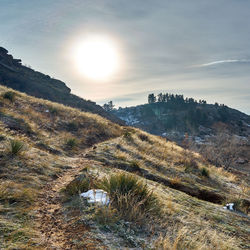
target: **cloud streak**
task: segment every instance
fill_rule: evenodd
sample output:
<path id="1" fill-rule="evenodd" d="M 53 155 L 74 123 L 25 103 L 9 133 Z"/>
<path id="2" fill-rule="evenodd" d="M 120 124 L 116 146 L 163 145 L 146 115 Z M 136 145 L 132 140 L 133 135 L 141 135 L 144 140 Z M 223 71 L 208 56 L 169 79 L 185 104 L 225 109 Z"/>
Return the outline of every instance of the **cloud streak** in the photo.
<path id="1" fill-rule="evenodd" d="M 250 63 L 250 60 L 248 59 L 229 59 L 227 60 L 223 60 L 215 61 L 211 62 L 198 65 L 195 65 L 195 67 L 207 67 L 216 65 L 234 63 Z"/>

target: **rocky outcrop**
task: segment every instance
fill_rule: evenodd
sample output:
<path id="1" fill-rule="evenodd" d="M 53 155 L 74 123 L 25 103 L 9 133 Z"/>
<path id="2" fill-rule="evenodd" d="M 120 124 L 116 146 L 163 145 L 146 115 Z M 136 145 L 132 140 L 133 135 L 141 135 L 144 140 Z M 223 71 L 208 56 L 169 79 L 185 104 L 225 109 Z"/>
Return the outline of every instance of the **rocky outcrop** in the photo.
<path id="1" fill-rule="evenodd" d="M 6 48 L 0 47 L 0 62 L 3 66 L 5 65 L 9 67 L 20 67 L 22 66 L 21 59 L 14 59 L 13 56 L 8 54 L 8 50 L 4 49 Z"/>
<path id="2" fill-rule="evenodd" d="M 107 112 L 100 106 L 94 102 L 85 100 L 75 95 L 71 94 L 71 89 L 67 87 L 65 83 L 60 80 L 54 79 L 49 76 L 34 70 L 26 66 L 22 65 L 21 59 L 17 59 L 13 58 L 5 48 L 0 47 L 0 84 L 28 94 L 36 97 L 46 99 L 51 101 L 56 102 L 69 106 L 80 109 L 80 110 L 93 113 L 98 114 L 116 123 L 123 124 L 121 120 L 114 115 Z"/>

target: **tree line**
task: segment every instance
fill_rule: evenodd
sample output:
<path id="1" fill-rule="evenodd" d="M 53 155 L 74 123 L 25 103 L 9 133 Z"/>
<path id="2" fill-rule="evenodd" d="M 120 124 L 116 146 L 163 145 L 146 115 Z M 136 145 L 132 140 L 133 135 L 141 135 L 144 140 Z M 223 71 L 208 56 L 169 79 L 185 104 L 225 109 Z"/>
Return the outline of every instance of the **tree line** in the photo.
<path id="1" fill-rule="evenodd" d="M 193 98 L 185 98 L 183 97 L 185 96 L 176 94 L 176 95 L 168 93 L 160 93 L 157 95 L 156 95 L 153 93 L 148 95 L 148 102 L 149 104 L 159 102 L 157 103 L 167 102 L 165 103 L 178 104 L 199 104 L 204 104 L 208 103 L 204 100 L 200 100 L 198 101 Z"/>

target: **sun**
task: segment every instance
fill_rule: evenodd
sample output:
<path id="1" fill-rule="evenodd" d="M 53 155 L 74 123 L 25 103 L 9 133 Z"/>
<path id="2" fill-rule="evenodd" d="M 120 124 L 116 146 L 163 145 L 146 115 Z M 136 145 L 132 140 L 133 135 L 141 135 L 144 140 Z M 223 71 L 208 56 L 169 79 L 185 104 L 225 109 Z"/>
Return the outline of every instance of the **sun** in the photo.
<path id="1" fill-rule="evenodd" d="M 75 61 L 78 69 L 84 76 L 93 80 L 97 80 L 99 81 L 108 79 L 116 73 L 119 67 L 119 59 L 118 52 L 117 48 L 115 44 L 112 40 L 105 37 L 97 36 L 93 36 L 84 39 L 76 46 L 74 56 Z"/>

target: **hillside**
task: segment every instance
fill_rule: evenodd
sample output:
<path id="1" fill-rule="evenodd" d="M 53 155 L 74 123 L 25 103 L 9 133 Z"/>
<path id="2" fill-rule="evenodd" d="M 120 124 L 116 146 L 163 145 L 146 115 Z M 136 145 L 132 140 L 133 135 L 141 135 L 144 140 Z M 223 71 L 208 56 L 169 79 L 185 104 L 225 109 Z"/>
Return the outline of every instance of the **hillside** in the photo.
<path id="1" fill-rule="evenodd" d="M 22 64 L 21 59 L 14 59 L 12 55 L 8 54 L 7 50 L 1 47 L 0 48 L 0 84 L 14 89 L 28 94 L 37 97 L 56 102 L 69 106 L 80 109 L 80 110 L 93 113 L 98 114 L 112 121 L 117 123 L 122 124 L 122 121 L 115 116 L 109 113 L 102 109 L 102 107 L 93 102 L 88 100 L 88 101 L 70 93 L 71 91 L 64 82 L 54 79 L 47 75 L 41 73 L 23 65 Z"/>
<path id="2" fill-rule="evenodd" d="M 233 171 L 244 178 L 250 180 L 250 116 L 239 111 L 228 107 L 224 105 L 213 104 L 208 104 L 204 101 L 197 102 L 192 98 L 188 98 L 184 99 L 182 95 L 176 95 L 166 94 L 170 98 L 166 101 L 160 101 L 148 104 L 132 107 L 115 109 L 110 112 L 126 122 L 127 125 L 133 126 L 144 130 L 150 133 L 161 136 L 176 142 L 180 145 L 187 147 L 200 153 L 214 164 L 218 166 L 222 166 L 229 170 Z"/>
<path id="3" fill-rule="evenodd" d="M 134 249 L 246 249 L 250 247 L 249 240 L 249 185 L 233 174 L 212 165 L 198 154 L 180 147 L 174 143 L 134 128 L 119 126 L 99 116 L 37 98 L 0 86 L 0 241 L 1 249 L 119 249 L 123 248 Z M 108 206 L 91 205 L 79 197 L 80 193 L 92 188 L 101 188 L 106 190 L 111 199 Z M 234 201 L 237 211 L 230 211 L 223 209 L 223 204 Z"/>
<path id="4" fill-rule="evenodd" d="M 247 115 L 237 110 L 228 107 L 224 105 L 203 104 L 194 102 L 182 103 L 181 104 L 169 101 L 167 102 L 157 102 L 148 104 L 140 105 L 133 107 L 121 108 L 112 110 L 112 113 L 125 121 L 127 125 L 134 126 L 145 130 L 153 134 L 171 136 L 171 132 L 176 131 L 183 140 L 184 134 L 187 133 L 194 136 L 202 136 L 211 133 L 214 125 L 219 123 L 223 123 L 232 131 L 236 134 L 243 136 L 249 135 L 250 116 Z"/>

